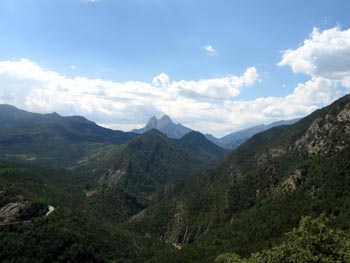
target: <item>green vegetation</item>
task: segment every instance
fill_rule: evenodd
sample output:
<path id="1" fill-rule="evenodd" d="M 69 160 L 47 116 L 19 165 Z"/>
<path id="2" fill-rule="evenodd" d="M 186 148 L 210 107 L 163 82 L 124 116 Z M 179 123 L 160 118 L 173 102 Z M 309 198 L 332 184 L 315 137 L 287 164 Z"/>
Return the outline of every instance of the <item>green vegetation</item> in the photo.
<path id="1" fill-rule="evenodd" d="M 349 262 L 350 250 L 350 136 L 350 96 L 346 96 L 333 104 L 312 114 L 292 126 L 276 127 L 256 135 L 210 168 L 205 168 L 214 151 L 193 134 L 184 139 L 182 146 L 157 131 L 150 131 L 124 144 L 95 141 L 80 141 L 86 151 L 68 153 L 71 164 L 64 163 L 62 168 L 13 163 L 0 163 L 0 204 L 2 208 L 10 203 L 22 202 L 26 207 L 17 218 L 21 220 L 30 219 L 30 223 L 0 226 L 0 262 L 199 262 L 204 263 L 215 262 Z M 48 204 L 56 208 L 52 214 L 44 216 Z M 64 155 L 63 147 L 56 155 Z M 72 149 L 77 145 L 72 142 Z"/>
<path id="2" fill-rule="evenodd" d="M 35 215 L 35 218 L 25 213 L 19 220 L 35 219 L 30 223 L 2 226 L 0 225 L 1 236 L 0 241 L 0 262 L 149 262 L 161 262 L 162 253 L 172 249 L 168 246 L 156 240 L 144 238 L 120 226 L 108 224 L 89 204 L 84 194 L 84 187 L 90 183 L 85 177 L 76 176 L 70 172 L 39 166 L 34 166 L 0 163 L 1 206 L 6 203 L 13 201 L 16 196 L 21 195 L 22 199 L 35 204 L 50 204 L 56 208 L 54 212 L 47 217 Z"/>
<path id="3" fill-rule="evenodd" d="M 89 170 L 85 169 L 90 167 L 86 165 L 87 160 L 93 160 L 97 153 L 99 160 L 108 158 L 109 154 L 114 152 L 115 145 L 125 143 L 136 137 L 137 134 L 111 130 L 101 127 L 90 121 L 82 117 L 77 116 L 67 117 L 62 117 L 56 113 L 48 114 L 39 114 L 23 111 L 9 105 L 0 105 L 0 159 L 10 161 L 42 164 L 65 168 L 69 167 L 78 168 L 83 167 L 85 172 L 93 172 L 93 168 Z M 99 162 L 97 159 L 94 164 L 98 166 Z"/>
<path id="4" fill-rule="evenodd" d="M 331 221 L 322 214 L 319 218 L 313 219 L 310 217 L 303 217 L 298 228 L 295 228 L 290 232 L 286 234 L 286 239 L 280 245 L 274 246 L 270 249 L 257 253 L 252 254 L 250 258 L 246 259 L 241 259 L 239 255 L 227 253 L 219 256 L 216 258 L 215 263 L 258 263 L 263 262 L 267 263 L 272 262 L 282 262 L 297 263 L 301 262 L 320 263 L 350 262 L 350 238 L 345 232 L 334 228 Z"/>
<path id="5" fill-rule="evenodd" d="M 198 158 L 206 162 L 213 162 L 223 158 L 230 151 L 225 149 L 218 146 L 207 139 L 204 135 L 199 132 L 192 131 L 184 136 L 179 140 L 177 142 L 181 147 Z"/>
<path id="6" fill-rule="evenodd" d="M 350 186 L 350 143 L 345 128 L 350 126 L 349 119 L 340 122 L 336 116 L 348 108 L 350 104 L 348 95 L 330 106 L 316 112 L 310 116 L 291 126 L 273 128 L 254 137 L 217 165 L 185 180 L 176 184 L 172 193 L 152 208 L 148 208 L 142 218 L 132 223 L 132 227 L 148 235 L 164 239 L 170 242 L 182 243 L 183 247 L 170 262 L 212 262 L 219 253 L 231 252 L 247 257 L 252 253 L 264 250 L 284 240 L 283 233 L 291 231 L 304 215 L 317 216 L 324 212 L 335 217 L 335 224 L 345 230 L 350 229 L 349 216 L 350 196 L 348 190 Z M 308 142 L 302 147 L 295 147 L 296 143 L 305 134 L 310 134 L 310 138 L 316 138 L 311 145 L 321 152 L 314 154 L 307 154 Z M 172 211 L 164 217 L 163 208 L 172 203 Z M 150 223 L 160 221 L 160 232 Z M 323 124 L 310 129 L 312 124 L 323 121 Z M 313 132 L 318 132 L 317 137 L 312 136 Z"/>

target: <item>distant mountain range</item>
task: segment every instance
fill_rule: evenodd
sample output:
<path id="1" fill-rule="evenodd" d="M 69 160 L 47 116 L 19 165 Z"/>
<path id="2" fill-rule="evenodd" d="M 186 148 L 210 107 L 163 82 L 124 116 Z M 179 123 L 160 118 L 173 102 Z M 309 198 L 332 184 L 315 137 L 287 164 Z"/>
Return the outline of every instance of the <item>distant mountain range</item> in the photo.
<path id="1" fill-rule="evenodd" d="M 33 113 L 22 110 L 10 105 L 4 104 L 0 106 L 0 158 L 10 160 L 34 161 L 57 166 L 74 166 L 78 162 L 82 162 L 91 154 L 95 152 L 107 152 L 112 150 L 112 146 L 125 143 L 138 136 L 138 134 L 127 132 L 111 130 L 100 126 L 80 116 L 62 117 L 56 113 L 44 114 Z M 95 160 L 99 159 L 95 156 Z"/>
<path id="2" fill-rule="evenodd" d="M 139 133 L 118 131 L 113 130 L 102 127 L 80 116 L 63 117 L 56 113 L 42 114 L 28 112 L 6 104 L 0 105 L 0 159 L 6 160 L 25 161 L 35 162 L 57 166 L 71 167 L 73 169 L 82 169 L 99 172 L 99 167 L 103 167 L 110 164 L 110 159 L 115 158 L 128 142 L 137 137 L 140 137 L 139 142 L 143 138 L 153 138 L 157 134 L 160 141 L 166 142 L 170 142 L 175 145 L 185 153 L 195 157 L 200 163 L 205 162 L 211 163 L 223 157 L 228 151 L 207 140 L 203 134 L 194 131 L 179 124 L 174 124 L 168 116 L 164 116 L 158 120 L 155 117 L 151 118 L 145 128 L 136 131 Z M 160 136 L 165 134 L 169 136 L 166 140 Z M 147 136 L 140 136 L 141 132 L 149 135 Z M 162 132 L 154 133 L 156 129 Z M 152 137 L 147 133 L 155 135 Z M 131 147 L 127 144 L 126 148 Z"/>
<path id="3" fill-rule="evenodd" d="M 256 134 L 269 129 L 273 127 L 293 124 L 300 119 L 294 119 L 292 120 L 285 120 L 274 122 L 270 124 L 266 125 L 264 124 L 255 126 L 242 130 L 231 133 L 221 138 L 217 138 L 209 133 L 204 136 L 210 141 L 223 148 L 227 149 L 232 150 L 236 148 L 251 137 Z M 189 133 L 193 130 L 180 124 L 181 123 L 176 124 L 172 121 L 170 117 L 166 115 L 158 119 L 154 116 L 150 118 L 145 127 L 139 129 L 135 129 L 130 132 L 141 134 L 153 129 L 156 129 L 167 135 L 169 138 L 179 139 Z"/>
<path id="4" fill-rule="evenodd" d="M 207 139 L 220 146 L 227 149 L 234 149 L 238 147 L 238 146 L 256 134 L 277 126 L 290 125 L 296 123 L 296 122 L 301 119 L 297 118 L 299 119 L 285 120 L 279 121 L 268 124 L 257 125 L 249 128 L 234 132 L 231 133 L 221 138 L 217 138 L 210 134 L 205 135 Z"/>

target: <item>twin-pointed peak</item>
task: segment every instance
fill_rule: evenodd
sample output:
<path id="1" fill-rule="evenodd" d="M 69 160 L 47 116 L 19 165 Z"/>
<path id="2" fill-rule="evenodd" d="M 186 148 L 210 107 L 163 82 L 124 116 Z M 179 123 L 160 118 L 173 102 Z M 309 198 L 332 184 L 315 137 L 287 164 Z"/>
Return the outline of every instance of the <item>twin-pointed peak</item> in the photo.
<path id="1" fill-rule="evenodd" d="M 147 123 L 147 125 L 154 126 L 158 124 L 159 123 L 167 124 L 169 123 L 173 123 L 171 119 L 168 115 L 164 115 L 159 119 L 157 119 L 156 116 L 151 117 Z"/>
<path id="2" fill-rule="evenodd" d="M 145 127 L 140 129 L 135 129 L 131 132 L 139 133 L 143 133 L 148 131 L 152 129 L 156 129 L 162 132 L 168 136 L 168 137 L 175 138 L 180 138 L 186 134 L 192 131 L 191 129 L 185 127 L 180 124 L 175 124 L 168 115 L 164 115 L 159 119 L 158 119 L 154 116 L 150 118 Z"/>

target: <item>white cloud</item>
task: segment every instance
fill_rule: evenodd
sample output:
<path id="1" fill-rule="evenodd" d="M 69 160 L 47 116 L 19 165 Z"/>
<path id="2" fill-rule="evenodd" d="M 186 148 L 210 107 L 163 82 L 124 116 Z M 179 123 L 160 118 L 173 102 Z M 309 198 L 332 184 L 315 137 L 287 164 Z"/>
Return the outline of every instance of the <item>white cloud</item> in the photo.
<path id="1" fill-rule="evenodd" d="M 264 97 L 251 100 L 238 100 L 237 97 L 245 87 L 253 86 L 260 79 L 256 67 L 248 68 L 241 76 L 232 75 L 220 78 L 197 80 L 172 80 L 167 74 L 162 73 L 154 77 L 151 83 L 136 81 L 116 82 L 99 79 L 91 79 L 83 77 L 67 78 L 55 72 L 43 69 L 35 62 L 25 59 L 18 61 L 0 61 L 0 103 L 8 103 L 30 111 L 43 112 L 49 112 L 56 111 L 63 115 L 82 115 L 101 124 L 118 129 L 129 130 L 134 127 L 140 127 L 153 115 L 168 114 L 177 121 L 194 129 L 219 135 L 224 135 L 232 131 L 260 123 L 267 123 L 277 120 L 294 118 L 303 116 L 345 94 L 350 92 L 350 72 L 347 66 L 350 49 L 349 42 L 349 30 L 342 31 L 339 27 L 322 31 L 314 30 L 309 39 L 305 40 L 297 49 L 284 51 L 280 65 L 289 65 L 294 72 L 299 72 L 310 76 L 309 80 L 296 86 L 293 92 L 280 97 Z"/>
<path id="2" fill-rule="evenodd" d="M 279 64 L 280 66 L 287 65 L 291 66 L 292 70 L 297 73 L 303 73 L 311 76 L 312 77 L 320 77 L 335 80 L 341 80 L 344 78 L 349 77 L 350 73 L 350 29 L 342 31 L 338 26 L 321 32 L 315 27 L 310 35 L 310 39 L 305 40 L 302 46 L 294 50 L 287 50 L 283 53 L 283 57 Z"/>
<path id="3" fill-rule="evenodd" d="M 325 105 L 331 102 L 337 98 L 345 94 L 350 92 L 350 29 L 342 31 L 338 26 L 330 29 L 322 31 L 316 28 L 313 29 L 309 39 L 306 39 L 301 46 L 296 49 L 290 49 L 283 52 L 282 60 L 277 64 L 280 66 L 289 65 L 295 73 L 301 73 L 310 76 L 310 80 L 304 83 L 299 83 L 292 94 L 285 97 L 285 100 L 289 102 L 296 102 L 300 105 L 309 106 L 311 110 L 317 106 Z"/>
<path id="4" fill-rule="evenodd" d="M 76 70 L 77 68 L 78 67 L 74 65 L 70 65 L 70 67 L 72 70 Z"/>
<path id="5" fill-rule="evenodd" d="M 232 98 L 240 94 L 240 90 L 244 87 L 251 86 L 257 81 L 259 77 L 255 66 L 247 69 L 245 73 L 241 76 L 230 76 L 222 78 L 209 79 L 196 81 L 184 81 L 172 82 L 171 87 L 174 90 L 185 97 L 194 98 L 202 98 L 220 100 L 227 100 Z"/>
<path id="6" fill-rule="evenodd" d="M 192 120 L 198 120 L 208 114 L 219 112 L 223 114 L 219 105 L 239 94 L 242 88 L 253 85 L 258 79 L 258 73 L 254 67 L 248 68 L 242 76 L 233 76 L 195 81 L 170 81 L 169 76 L 163 73 L 155 77 L 151 83 L 132 81 L 122 83 L 96 79 L 90 79 L 83 77 L 68 78 L 57 73 L 43 69 L 36 63 L 26 59 L 18 61 L 0 61 L 0 103 L 10 103 L 27 110 L 41 112 L 49 112 L 56 111 L 64 115 L 78 114 L 83 115 L 99 123 L 104 123 L 119 129 L 129 129 L 132 125 L 140 126 L 152 115 L 158 115 L 166 113 L 179 120 L 186 122 L 186 115 Z M 215 118 L 214 114 L 211 118 Z"/>
<path id="7" fill-rule="evenodd" d="M 216 51 L 212 45 L 208 45 L 204 47 L 205 50 L 210 53 L 216 53 Z"/>

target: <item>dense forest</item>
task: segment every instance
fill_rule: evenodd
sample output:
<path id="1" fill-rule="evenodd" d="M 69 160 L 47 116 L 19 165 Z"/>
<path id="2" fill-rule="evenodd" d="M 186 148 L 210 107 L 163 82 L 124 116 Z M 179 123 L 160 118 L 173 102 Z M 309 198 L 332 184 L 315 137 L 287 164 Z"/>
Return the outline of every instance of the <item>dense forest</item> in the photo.
<path id="1" fill-rule="evenodd" d="M 217 262 L 350 262 L 350 121 L 350 96 L 346 95 L 329 106 L 319 110 L 293 124 L 275 127 L 255 135 L 232 152 L 228 152 L 209 141 L 201 134 L 192 131 L 179 140 L 171 139 L 155 129 L 140 135 L 106 130 L 82 118 L 63 118 L 51 115 L 33 115 L 22 112 L 15 114 L 22 117 L 11 123 L 4 116 L 0 126 L 0 236 L 0 262 Z M 6 116 L 17 109 L 7 108 Z M 55 210 L 48 214 L 50 205 Z"/>

